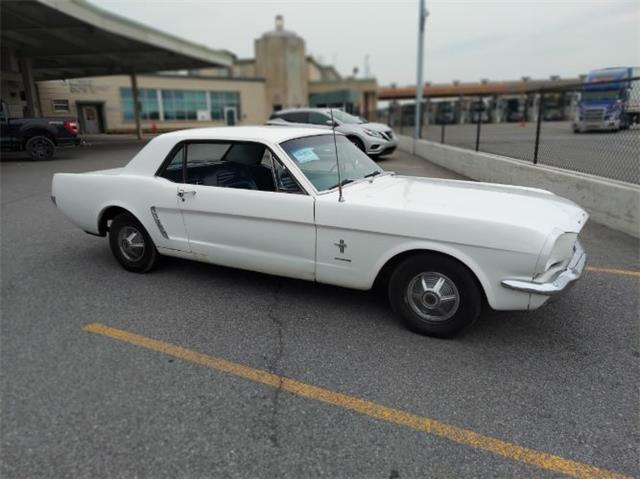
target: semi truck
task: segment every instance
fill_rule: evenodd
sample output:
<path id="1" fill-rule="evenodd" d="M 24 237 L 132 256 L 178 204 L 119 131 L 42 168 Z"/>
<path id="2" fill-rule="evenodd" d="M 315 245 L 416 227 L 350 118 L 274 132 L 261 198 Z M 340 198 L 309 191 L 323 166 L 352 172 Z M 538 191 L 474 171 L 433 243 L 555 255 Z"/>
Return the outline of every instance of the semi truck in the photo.
<path id="1" fill-rule="evenodd" d="M 566 97 L 565 92 L 552 92 L 548 93 L 545 93 L 542 99 L 543 103 L 542 114 L 542 120 L 547 121 L 561 121 L 565 120 L 565 113 Z"/>
<path id="2" fill-rule="evenodd" d="M 500 113 L 501 113 L 500 121 L 507 122 L 519 122 L 526 121 L 526 97 L 522 95 L 502 95 L 499 100 Z"/>
<path id="3" fill-rule="evenodd" d="M 435 121 L 436 124 L 452 124 L 457 123 L 456 106 L 454 102 L 450 101 L 437 101 L 439 102 L 434 102 L 436 106 Z"/>
<path id="4" fill-rule="evenodd" d="M 572 127 L 575 133 L 597 130 L 616 131 L 629 128 L 634 123 L 640 123 L 640 71 L 640 67 L 615 67 L 590 71 L 583 86 Z"/>
<path id="5" fill-rule="evenodd" d="M 491 110 L 492 110 L 492 101 L 486 98 L 478 99 L 472 101 L 469 108 L 470 112 L 470 123 L 476 123 L 480 122 L 483 123 L 490 123 L 492 120 Z"/>

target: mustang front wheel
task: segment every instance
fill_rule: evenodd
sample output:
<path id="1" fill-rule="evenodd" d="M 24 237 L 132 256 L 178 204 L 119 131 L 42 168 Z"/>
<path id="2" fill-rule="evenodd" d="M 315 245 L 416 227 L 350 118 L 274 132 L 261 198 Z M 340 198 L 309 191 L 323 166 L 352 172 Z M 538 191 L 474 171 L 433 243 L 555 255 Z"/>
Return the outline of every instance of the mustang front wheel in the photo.
<path id="1" fill-rule="evenodd" d="M 431 336 L 449 336 L 474 322 L 479 315 L 481 307 L 481 293 L 475 279 L 465 266 L 450 258 L 432 254 L 422 254 L 408 258 L 398 265 L 391 276 L 389 284 L 389 295 L 391 306 L 412 330 Z"/>
<path id="2" fill-rule="evenodd" d="M 109 228 L 109 241 L 112 252 L 115 257 L 124 268 L 130 271 L 141 273 L 147 272 L 153 268 L 157 262 L 159 255 L 153 242 L 141 223 L 132 215 L 126 213 L 122 213 L 114 218 Z"/>

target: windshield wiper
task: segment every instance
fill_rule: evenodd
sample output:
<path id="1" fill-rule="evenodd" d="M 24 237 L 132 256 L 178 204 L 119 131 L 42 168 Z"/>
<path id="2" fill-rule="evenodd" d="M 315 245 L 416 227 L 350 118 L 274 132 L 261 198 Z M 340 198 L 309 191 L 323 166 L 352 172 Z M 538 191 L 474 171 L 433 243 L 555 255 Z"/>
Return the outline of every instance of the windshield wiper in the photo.
<path id="1" fill-rule="evenodd" d="M 382 172 L 377 170 L 363 176 L 365 177 L 363 178 L 367 178 L 374 177 L 381 174 L 381 173 Z"/>
<path id="2" fill-rule="evenodd" d="M 345 179 L 341 181 L 341 182 L 330 187 L 329 186 L 329 190 L 341 186 L 343 186 L 349 183 L 351 183 L 355 180 L 347 179 Z"/>

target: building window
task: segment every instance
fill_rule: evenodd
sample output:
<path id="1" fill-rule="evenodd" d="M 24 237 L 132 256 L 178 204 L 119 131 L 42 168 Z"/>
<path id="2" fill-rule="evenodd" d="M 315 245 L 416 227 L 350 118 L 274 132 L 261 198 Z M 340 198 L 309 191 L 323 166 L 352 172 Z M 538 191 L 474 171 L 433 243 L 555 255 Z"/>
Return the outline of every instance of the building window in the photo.
<path id="1" fill-rule="evenodd" d="M 156 89 L 138 89 L 140 108 L 140 116 L 142 120 L 160 120 L 160 115 Z M 134 115 L 133 96 L 131 88 L 122 87 L 120 89 L 122 113 L 124 120 L 134 120 Z"/>
<path id="2" fill-rule="evenodd" d="M 224 120 L 224 111 L 226 107 L 235 107 L 237 114 L 237 118 L 240 118 L 240 92 L 212 92 L 189 90 L 160 90 L 162 106 L 162 116 L 160 112 L 157 89 L 139 89 L 139 98 L 141 106 L 141 120 L 195 120 L 199 118 L 198 111 L 209 112 L 212 120 Z M 123 87 L 120 90 L 123 119 L 129 121 L 134 120 L 132 89 Z"/>
<path id="3" fill-rule="evenodd" d="M 202 91 L 172 90 L 162 90 L 162 100 L 163 104 L 164 120 L 194 120 L 198 119 L 197 110 L 207 110 L 207 105 L 206 92 Z"/>
<path id="4" fill-rule="evenodd" d="M 239 92 L 209 92 L 211 107 L 211 116 L 212 120 L 224 120 L 224 111 L 225 107 L 235 107 L 237 112 L 237 118 L 240 118 L 240 96 Z"/>
<path id="5" fill-rule="evenodd" d="M 53 113 L 67 113 L 70 111 L 69 104 L 69 100 L 67 99 L 53 99 L 52 102 Z"/>

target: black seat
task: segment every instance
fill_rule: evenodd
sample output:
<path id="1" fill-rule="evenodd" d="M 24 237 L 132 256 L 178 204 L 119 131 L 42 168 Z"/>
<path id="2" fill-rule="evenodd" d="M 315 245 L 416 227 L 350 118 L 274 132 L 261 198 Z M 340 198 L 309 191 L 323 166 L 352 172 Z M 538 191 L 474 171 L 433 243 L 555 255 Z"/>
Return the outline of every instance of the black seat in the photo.
<path id="1" fill-rule="evenodd" d="M 259 190 L 264 191 L 275 191 L 272 173 L 270 169 L 262 165 L 256 165 L 249 168 L 253 179 L 257 185 Z"/>
<path id="2" fill-rule="evenodd" d="M 201 184 L 205 185 L 229 188 L 238 188 L 254 190 L 258 190 L 258 186 L 252 176 L 247 166 L 233 162 L 226 162 L 209 168 L 205 176 L 202 177 Z"/>

